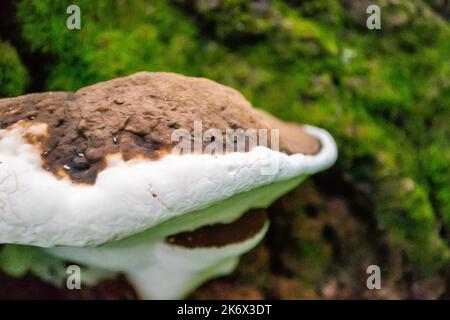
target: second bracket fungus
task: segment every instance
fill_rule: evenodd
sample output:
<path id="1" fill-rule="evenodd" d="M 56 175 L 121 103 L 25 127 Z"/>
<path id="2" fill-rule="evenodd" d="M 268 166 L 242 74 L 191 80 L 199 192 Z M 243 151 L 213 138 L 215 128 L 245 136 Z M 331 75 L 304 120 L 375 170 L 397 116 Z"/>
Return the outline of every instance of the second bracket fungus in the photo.
<path id="1" fill-rule="evenodd" d="M 336 143 L 324 129 L 285 123 L 263 111 L 256 109 L 237 91 L 209 80 L 168 73 L 149 73 L 143 72 L 84 88 L 74 93 L 59 92 L 34 94 L 0 100 L 0 242 L 36 246 L 55 256 L 90 267 L 125 273 L 143 298 L 182 298 L 209 278 L 232 272 L 242 254 L 251 250 L 264 236 L 270 224 L 263 209 L 312 174 L 330 167 L 337 158 Z M 174 152 L 181 144 L 185 145 L 182 152 Z"/>

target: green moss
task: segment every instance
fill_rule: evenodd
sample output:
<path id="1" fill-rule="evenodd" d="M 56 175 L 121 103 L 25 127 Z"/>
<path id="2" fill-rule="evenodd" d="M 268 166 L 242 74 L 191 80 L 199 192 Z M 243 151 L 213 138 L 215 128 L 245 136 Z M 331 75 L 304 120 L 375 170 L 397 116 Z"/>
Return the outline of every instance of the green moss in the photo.
<path id="1" fill-rule="evenodd" d="M 439 236 L 437 229 L 436 218 L 425 190 L 411 179 L 397 180 L 392 180 L 388 179 L 380 184 L 379 192 L 379 200 L 383 202 L 383 206 L 376 206 L 376 213 L 379 218 L 380 227 L 385 230 L 389 230 L 392 244 L 402 247 L 411 259 L 413 264 L 417 266 L 424 272 L 430 274 L 436 272 L 436 268 L 447 266 L 450 258 L 449 251 L 445 243 Z"/>
<path id="2" fill-rule="evenodd" d="M 23 65 L 15 49 L 7 42 L 2 42 L 0 39 L 0 53 L 1 57 L 0 62 L 0 97 L 5 97 L 16 96 L 24 93 L 26 87 L 28 83 L 28 76 L 26 68 Z"/>
<path id="3" fill-rule="evenodd" d="M 57 64 L 52 66 L 46 87 L 52 90 L 74 90 L 85 85 L 127 74 L 139 70 L 160 70 L 180 72 L 193 65 L 191 59 L 196 51 L 200 49 L 194 38 L 195 26 L 185 19 L 164 1 L 155 1 L 150 3 L 143 1 L 124 2 L 120 1 L 111 2 L 106 0 L 93 2 L 85 0 L 77 3 L 81 10 L 81 30 L 68 30 L 65 25 L 67 16 L 66 9 L 71 3 L 70 1 L 45 1 L 25 0 L 17 5 L 17 16 L 23 27 L 23 37 L 29 42 L 31 49 L 47 53 L 57 58 Z"/>
<path id="4" fill-rule="evenodd" d="M 61 285 L 68 274 L 65 273 L 64 262 L 54 257 L 44 253 L 40 248 L 17 245 L 6 245 L 0 249 L 0 269 L 11 277 L 20 277 L 24 276 L 28 273 L 31 273 L 43 279 L 56 285 Z"/>
<path id="5" fill-rule="evenodd" d="M 248 38 L 261 36 L 265 36 L 267 32 L 271 31 L 276 24 L 278 19 L 278 13 L 269 3 L 263 2 L 255 2 L 243 0 L 228 0 L 218 1 L 196 0 L 192 1 L 178 0 L 173 0 L 177 5 L 187 8 L 195 13 L 206 27 L 212 28 L 215 35 L 220 39 L 231 39 Z"/>

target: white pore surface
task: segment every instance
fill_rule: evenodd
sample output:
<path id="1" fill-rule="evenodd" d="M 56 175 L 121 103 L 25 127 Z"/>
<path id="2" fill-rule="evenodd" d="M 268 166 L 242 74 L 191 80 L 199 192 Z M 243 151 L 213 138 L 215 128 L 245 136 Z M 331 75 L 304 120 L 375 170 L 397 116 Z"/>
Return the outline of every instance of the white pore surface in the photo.
<path id="1" fill-rule="evenodd" d="M 222 247 L 202 248 L 191 249 L 177 246 L 170 245 L 162 241 L 150 246 L 144 254 L 149 260 L 146 266 L 125 271 L 128 278 L 142 299 L 177 299 L 182 298 L 201 284 L 211 278 L 228 274 L 232 272 L 238 263 L 239 256 L 250 250 L 257 245 L 264 236 L 268 227 L 268 223 L 264 228 L 252 238 L 240 243 L 233 244 Z"/>
<path id="2" fill-rule="evenodd" d="M 107 168 L 100 172 L 94 185 L 84 185 L 72 183 L 69 178 L 60 179 L 42 168 L 42 160 L 39 148 L 29 143 L 23 138 L 25 134 L 46 134 L 46 124 L 34 124 L 28 127 L 17 124 L 11 128 L 0 130 L 0 243 L 13 243 L 49 247 L 58 245 L 75 246 L 97 245 L 128 236 L 147 229 L 171 218 L 205 207 L 242 192 L 301 175 L 309 175 L 331 166 L 336 160 L 337 150 L 334 140 L 325 130 L 310 126 L 304 126 L 306 131 L 320 140 L 322 147 L 317 155 L 294 154 L 290 156 L 264 147 L 258 147 L 247 153 L 234 153 L 223 155 L 168 155 L 159 160 L 136 159 L 125 162 L 119 154 L 108 157 Z"/>

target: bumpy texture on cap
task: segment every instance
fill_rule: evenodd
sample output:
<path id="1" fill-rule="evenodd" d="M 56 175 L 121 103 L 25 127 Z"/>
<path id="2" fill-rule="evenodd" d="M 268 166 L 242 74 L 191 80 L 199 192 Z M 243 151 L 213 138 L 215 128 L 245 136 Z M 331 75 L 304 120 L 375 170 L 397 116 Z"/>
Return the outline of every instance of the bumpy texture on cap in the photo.
<path id="1" fill-rule="evenodd" d="M 214 128 L 221 130 L 243 128 L 269 129 L 270 125 L 260 118 L 246 99 L 238 91 L 204 78 L 193 78 L 171 73 L 155 73 L 141 72 L 130 76 L 107 81 L 84 88 L 74 93 L 56 92 L 32 94 L 19 97 L 0 100 L 0 127 L 5 130 L 20 121 L 28 121 L 48 124 L 48 136 L 42 144 L 42 154 L 46 169 L 58 175 L 65 171 L 73 181 L 93 184 L 101 170 L 105 168 L 105 157 L 109 154 L 121 153 L 126 160 L 139 156 L 156 159 L 170 151 L 173 145 L 171 134 L 176 128 L 184 128 L 192 132 L 194 121 L 202 121 L 203 129 Z M 316 154 L 321 147 L 316 139 L 299 129 L 297 133 L 302 135 L 295 153 Z M 285 145 L 282 138 L 280 147 L 289 153 L 289 146 Z"/>

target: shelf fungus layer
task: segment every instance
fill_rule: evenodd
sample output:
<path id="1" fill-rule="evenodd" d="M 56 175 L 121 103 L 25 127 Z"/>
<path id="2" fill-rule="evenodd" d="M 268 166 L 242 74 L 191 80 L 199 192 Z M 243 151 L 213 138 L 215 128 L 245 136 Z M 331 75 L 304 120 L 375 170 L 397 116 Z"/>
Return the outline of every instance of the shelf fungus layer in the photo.
<path id="1" fill-rule="evenodd" d="M 89 86 L 74 93 L 59 92 L 41 93 L 0 100 L 0 242 L 37 246 L 54 255 L 89 266 L 125 272 L 145 298 L 176 298 L 184 296 L 204 281 L 214 276 L 231 272 L 241 254 L 249 250 L 261 240 L 269 224 L 264 215 L 251 209 L 265 208 L 308 176 L 331 166 L 336 160 L 337 150 L 334 140 L 325 130 L 311 126 L 286 123 L 254 107 L 237 91 L 206 79 L 186 77 L 174 73 L 140 73 Z M 180 141 L 191 149 L 179 152 Z"/>

